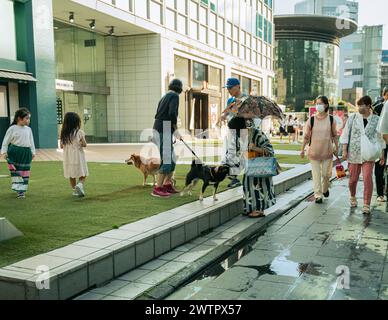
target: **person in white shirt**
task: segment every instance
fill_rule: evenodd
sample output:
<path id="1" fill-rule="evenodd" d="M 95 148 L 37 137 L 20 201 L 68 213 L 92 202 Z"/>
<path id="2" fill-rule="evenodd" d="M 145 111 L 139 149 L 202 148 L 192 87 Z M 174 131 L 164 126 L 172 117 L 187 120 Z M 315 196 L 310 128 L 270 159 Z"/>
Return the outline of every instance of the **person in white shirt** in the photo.
<path id="1" fill-rule="evenodd" d="M 378 132 L 383 135 L 384 141 L 385 139 L 386 144 L 388 144 L 388 88 L 385 88 L 383 92 L 383 95 L 385 102 L 383 109 L 381 113 L 379 123 L 377 129 Z"/>
<path id="2" fill-rule="evenodd" d="M 32 131 L 30 127 L 29 128 L 31 115 L 28 109 L 22 108 L 16 111 L 13 123 L 7 131 L 2 144 L 1 153 L 7 161 L 9 170 L 10 170 L 12 182 L 12 190 L 16 192 L 18 199 L 24 199 L 26 191 L 27 191 L 29 182 L 31 163 L 36 153 Z"/>

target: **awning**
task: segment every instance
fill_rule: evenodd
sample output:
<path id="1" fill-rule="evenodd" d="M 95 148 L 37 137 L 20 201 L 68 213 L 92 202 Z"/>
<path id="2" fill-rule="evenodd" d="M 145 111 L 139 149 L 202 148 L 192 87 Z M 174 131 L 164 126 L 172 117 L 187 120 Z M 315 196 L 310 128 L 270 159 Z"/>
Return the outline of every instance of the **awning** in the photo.
<path id="1" fill-rule="evenodd" d="M 11 79 L 19 80 L 24 81 L 31 81 L 36 82 L 37 80 L 33 77 L 31 73 L 19 72 L 12 71 L 8 70 L 0 70 L 0 78 Z"/>

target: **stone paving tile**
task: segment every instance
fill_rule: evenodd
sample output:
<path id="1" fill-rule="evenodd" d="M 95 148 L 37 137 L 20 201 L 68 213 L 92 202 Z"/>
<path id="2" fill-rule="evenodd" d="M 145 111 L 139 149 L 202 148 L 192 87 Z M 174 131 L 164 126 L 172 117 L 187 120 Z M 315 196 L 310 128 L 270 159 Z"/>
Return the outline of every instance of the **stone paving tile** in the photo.
<path id="1" fill-rule="evenodd" d="M 186 286 L 175 292 L 173 294 L 166 298 L 166 300 L 188 300 L 192 299 L 192 297 L 202 290 L 202 287 L 196 286 L 192 284 L 191 284 L 187 286 Z"/>
<path id="2" fill-rule="evenodd" d="M 307 235 L 303 235 L 296 240 L 294 244 L 294 245 L 298 245 L 312 247 L 318 248 L 322 247 L 324 243 L 328 240 L 329 236 L 329 234 L 308 235 L 307 233 Z"/>
<path id="3" fill-rule="evenodd" d="M 115 280 L 111 282 L 110 283 L 99 288 L 96 288 L 90 291 L 93 293 L 105 296 L 110 294 L 113 292 L 118 290 L 128 284 L 128 281 L 119 280 Z"/>
<path id="4" fill-rule="evenodd" d="M 213 247 L 201 245 L 191 249 L 190 252 L 187 252 L 180 256 L 179 256 L 173 260 L 175 261 L 182 262 L 193 262 L 201 257 L 205 255 L 213 249 Z"/>
<path id="5" fill-rule="evenodd" d="M 336 285 L 335 277 L 329 278 L 316 277 L 316 276 L 303 275 L 299 280 L 289 291 L 285 296 L 285 299 L 290 300 L 325 300 L 329 298 L 334 290 L 333 285 Z"/>
<path id="6" fill-rule="evenodd" d="M 200 291 L 196 294 L 192 296 L 190 300 L 222 300 L 233 300 L 237 299 L 240 295 L 240 293 L 238 292 L 228 290 L 213 288 L 207 288 L 206 290 Z"/>
<path id="7" fill-rule="evenodd" d="M 169 252 L 165 254 L 164 254 L 157 259 L 159 259 L 168 261 L 172 261 L 173 260 L 184 253 L 185 252 L 174 250 L 173 250 Z"/>
<path id="8" fill-rule="evenodd" d="M 126 274 L 121 276 L 118 278 L 119 280 L 130 281 L 135 281 L 140 278 L 149 273 L 150 273 L 150 270 L 140 269 L 136 269 Z"/>
<path id="9" fill-rule="evenodd" d="M 130 299 L 122 297 L 113 296 L 107 295 L 109 296 L 105 296 L 102 300 L 110 300 L 117 301 L 122 300 L 126 301 L 130 300 Z"/>
<path id="10" fill-rule="evenodd" d="M 379 293 L 377 290 L 368 288 L 351 287 L 348 289 L 337 289 L 330 298 L 330 300 L 377 300 L 378 298 Z"/>
<path id="11" fill-rule="evenodd" d="M 253 268 L 249 268 L 236 266 L 224 273 L 217 278 L 213 281 L 208 284 L 207 287 L 220 289 L 224 289 L 236 292 L 240 292 L 240 293 L 245 291 L 250 287 L 252 282 L 256 280 L 259 274 L 259 272 Z"/>
<path id="12" fill-rule="evenodd" d="M 379 294 L 379 299 L 382 300 L 388 300 L 388 284 L 383 284 L 381 287 Z"/>
<path id="13" fill-rule="evenodd" d="M 314 247 L 302 246 L 294 244 L 287 252 L 285 256 L 284 257 L 280 257 L 279 259 L 283 259 L 286 261 L 291 261 L 301 263 L 307 263 L 311 261 L 314 256 L 316 256 L 316 255 L 319 250 L 319 248 Z"/>
<path id="14" fill-rule="evenodd" d="M 331 224 L 313 223 L 306 231 L 306 233 L 313 234 L 321 234 L 325 232 L 332 232 L 338 228 L 338 226 L 336 225 Z"/>
<path id="15" fill-rule="evenodd" d="M 185 244 L 180 246 L 174 249 L 176 251 L 186 252 L 190 251 L 197 246 L 198 246 L 198 244 L 192 243 L 187 243 Z"/>
<path id="16" fill-rule="evenodd" d="M 183 269 L 189 265 L 191 264 L 187 262 L 184 262 L 172 261 L 158 268 L 157 271 L 173 273 L 175 273 Z"/>
<path id="17" fill-rule="evenodd" d="M 142 293 L 152 287 L 152 284 L 134 283 L 132 282 L 120 289 L 111 293 L 110 296 L 114 297 L 118 297 L 128 299 L 133 299 L 135 298 Z"/>
<path id="18" fill-rule="evenodd" d="M 167 261 L 160 259 L 156 259 L 141 266 L 141 270 L 142 269 L 153 271 L 160 268 L 161 267 L 167 263 Z"/>
<path id="19" fill-rule="evenodd" d="M 283 283 L 275 283 L 266 281 L 258 280 L 260 281 L 255 281 L 250 289 L 240 295 L 239 300 L 283 300 L 286 295 L 290 290 L 291 286 Z"/>
<path id="20" fill-rule="evenodd" d="M 91 292 L 88 292 L 84 294 L 74 299 L 76 300 L 102 300 L 104 297 L 104 295 Z"/>
<path id="21" fill-rule="evenodd" d="M 162 271 L 156 270 L 151 272 L 136 280 L 136 283 L 148 284 L 153 285 L 157 284 L 172 276 L 173 274 L 172 272 Z"/>

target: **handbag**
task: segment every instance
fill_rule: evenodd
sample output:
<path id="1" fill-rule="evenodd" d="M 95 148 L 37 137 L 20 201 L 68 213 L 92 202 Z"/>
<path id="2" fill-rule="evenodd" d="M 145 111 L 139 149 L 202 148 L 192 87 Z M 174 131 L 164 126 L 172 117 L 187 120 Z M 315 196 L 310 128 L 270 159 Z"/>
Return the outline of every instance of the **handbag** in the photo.
<path id="1" fill-rule="evenodd" d="M 337 157 L 336 173 L 337 179 L 341 179 L 347 177 L 346 172 L 339 158 Z"/>
<path id="2" fill-rule="evenodd" d="M 362 123 L 361 128 L 361 157 L 363 162 L 375 161 L 380 158 L 381 154 L 381 149 L 378 143 L 374 144 L 369 139 L 366 135 L 364 126 Z"/>
<path id="3" fill-rule="evenodd" d="M 246 174 L 248 177 L 265 178 L 272 177 L 278 175 L 278 166 L 277 161 L 275 157 L 257 157 L 252 159 L 248 159 L 247 164 L 246 170 Z"/>

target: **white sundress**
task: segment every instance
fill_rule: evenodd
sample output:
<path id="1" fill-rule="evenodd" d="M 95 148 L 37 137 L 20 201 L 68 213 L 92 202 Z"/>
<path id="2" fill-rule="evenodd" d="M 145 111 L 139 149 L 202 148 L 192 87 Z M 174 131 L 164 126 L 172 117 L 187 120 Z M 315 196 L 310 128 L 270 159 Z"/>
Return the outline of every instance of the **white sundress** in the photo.
<path id="1" fill-rule="evenodd" d="M 80 141 L 82 137 L 85 138 L 85 134 L 83 130 L 78 130 L 72 139 L 72 143 L 64 145 L 63 150 L 63 158 L 64 178 L 76 178 L 85 177 L 89 175 L 88 168 L 85 156 L 84 148 L 81 145 Z"/>

